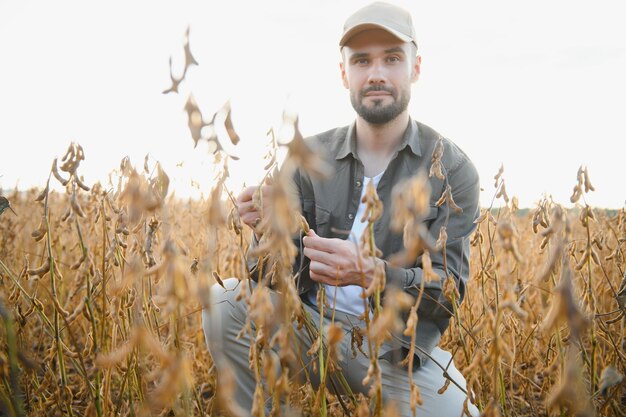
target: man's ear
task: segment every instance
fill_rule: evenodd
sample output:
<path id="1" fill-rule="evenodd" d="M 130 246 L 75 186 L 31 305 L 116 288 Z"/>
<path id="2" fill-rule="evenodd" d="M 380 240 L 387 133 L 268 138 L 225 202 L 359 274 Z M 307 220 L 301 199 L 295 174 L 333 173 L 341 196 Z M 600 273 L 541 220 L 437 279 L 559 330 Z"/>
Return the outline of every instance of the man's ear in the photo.
<path id="1" fill-rule="evenodd" d="M 416 55 L 412 68 L 411 82 L 413 83 L 417 81 L 419 78 L 420 73 L 421 69 L 421 57 L 420 55 Z"/>
<path id="2" fill-rule="evenodd" d="M 344 63 L 345 62 L 340 62 L 339 65 L 341 73 L 342 82 L 343 86 L 347 89 L 349 89 L 349 85 L 347 79 Z"/>

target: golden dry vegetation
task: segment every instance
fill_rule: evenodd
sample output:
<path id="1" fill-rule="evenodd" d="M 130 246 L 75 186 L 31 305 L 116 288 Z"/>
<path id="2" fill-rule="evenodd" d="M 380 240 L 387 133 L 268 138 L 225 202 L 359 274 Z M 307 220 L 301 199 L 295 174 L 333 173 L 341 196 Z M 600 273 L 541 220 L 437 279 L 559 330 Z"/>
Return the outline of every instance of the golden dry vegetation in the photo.
<path id="1" fill-rule="evenodd" d="M 259 285 L 251 285 L 247 262 L 251 231 L 240 224 L 233 196 L 239 191 L 225 189 L 228 161 L 214 128 L 219 119 L 233 145 L 240 141 L 232 125 L 228 103 L 208 123 L 191 95 L 185 107 L 193 141 L 207 140 L 215 152 L 218 173 L 208 199 L 186 201 L 168 196 L 169 179 L 159 164 L 144 163 L 143 169 L 137 169 L 125 158 L 107 185 L 85 184 L 80 172 L 84 149 L 72 142 L 63 158 L 55 159 L 44 189 L 8 192 L 0 201 L 0 411 L 3 415 L 134 416 L 266 415 L 264 401 L 273 406 L 273 414 L 281 415 L 281 402 L 290 402 L 302 415 L 394 415 L 393 407 L 383 404 L 377 351 L 392 330 L 413 337 L 421 295 L 417 299 L 385 290 L 384 270 L 378 270 L 366 293 L 375 309 L 371 320 L 365 315 L 366 327 L 343 335 L 335 325 L 321 329 L 304 314 L 294 283 L 292 264 L 296 250 L 292 237 L 308 228 L 288 190 L 290 174 L 296 165 L 314 175 L 324 173 L 323 163 L 305 146 L 297 127 L 297 118 L 285 116 L 294 138 L 287 143 L 288 155 L 280 171 L 276 163 L 276 140 L 271 133 L 264 182 L 273 184 L 272 205 L 264 221 L 257 226 L 264 234 L 253 254 L 261 259 L 257 268 L 265 272 Z M 464 301 L 460 304 L 457 284 L 450 276 L 442 283 L 452 321 L 440 345 L 454 354 L 455 364 L 467 379 L 468 397 L 486 416 L 626 415 L 626 277 L 626 210 L 610 213 L 587 206 L 584 195 L 594 191 L 586 169 L 579 169 L 571 199 L 577 208 L 568 210 L 545 196 L 525 215 L 507 195 L 502 169 L 495 177 L 493 207 L 483 208 L 473 235 L 470 278 Z M 236 389 L 228 365 L 210 357 L 202 332 L 201 309 L 210 309 L 207 290 L 227 276 L 241 278 L 240 295 L 249 305 L 249 317 L 240 334 L 251 341 L 249 362 L 258 383 L 253 410 L 239 410 L 229 398 Z M 431 198 L 426 175 L 443 176 L 440 145 L 432 156 L 431 173 L 422 173 L 403 185 L 392 206 L 396 227 L 405 231 L 406 258 L 420 257 L 426 279 L 439 279 L 428 262 L 430 253 L 445 248 L 446 232 L 442 228 L 436 243 L 423 239 L 421 220 Z M 337 342 L 347 336 L 370 357 L 369 396 L 333 394 L 345 381 L 335 365 Z M 318 389 L 306 383 L 295 384 L 287 371 L 295 363 L 294 323 L 311 338 L 310 356 L 325 383 Z M 372 229 L 383 208 L 372 187 L 366 195 L 368 231 Z M 176 92 L 190 65 L 197 65 L 185 41 L 185 71 L 166 92 Z M 377 249 L 372 233 L 363 233 L 362 256 L 374 256 Z M 455 211 L 454 190 L 446 190 L 438 201 L 441 210 Z M 280 306 L 273 306 L 269 299 L 269 286 L 282 293 Z M 420 402 L 418 386 L 412 386 L 412 405 Z M 63 184 L 65 192 L 51 191 L 51 182 Z M 255 195 L 255 204 L 264 208 L 263 195 Z M 263 380 L 272 391 L 263 391 Z"/>
<path id="2" fill-rule="evenodd" d="M 235 389 L 227 374 L 216 383 L 216 369 L 205 345 L 200 312 L 209 285 L 227 276 L 243 277 L 242 291 L 253 309 L 263 310 L 267 294 L 266 286 L 249 287 L 244 259 L 250 234 L 241 228 L 231 199 L 221 200 L 225 170 L 207 201 L 166 199 L 168 176 L 157 166 L 138 172 L 125 159 L 120 166 L 118 184 L 107 189 L 98 184 L 90 188 L 81 183 L 78 169 L 83 156 L 81 147 L 72 143 L 60 169 L 54 164 L 50 181 L 64 181 L 67 193 L 35 189 L 6 195 L 15 214 L 6 208 L 0 217 L 0 298 L 2 318 L 0 354 L 0 403 L 5 415 L 205 415 L 228 414 L 232 404 L 221 400 Z M 459 305 L 451 279 L 445 285 L 454 318 L 441 344 L 454 353 L 456 365 L 467 378 L 470 398 L 487 415 L 624 415 L 626 391 L 622 376 L 626 370 L 625 289 L 626 214 L 623 209 L 611 215 L 588 207 L 580 200 L 577 210 L 566 210 L 546 197 L 527 215 L 516 214 L 515 199 L 509 200 L 500 174 L 496 181 L 496 200 L 505 204 L 499 209 L 484 209 L 472 238 L 471 276 L 465 301 Z M 334 415 L 359 406 L 359 398 L 335 398 L 332 387 L 316 392 L 306 385 L 298 389 L 266 372 L 268 344 L 289 351 L 288 342 L 271 340 L 258 329 L 278 325 L 251 313 L 257 329 L 250 359 L 259 379 L 274 378 L 277 388 L 274 396 L 287 396 L 306 411 L 324 408 Z M 291 240 L 288 227 L 301 227 L 296 214 L 265 226 L 280 238 L 269 246 L 282 254 L 267 262 L 291 304 L 281 321 L 302 321 L 314 336 L 317 329 L 298 314 L 297 296 L 280 279 L 292 278 L 288 260 L 293 249 L 275 242 Z M 326 336 L 312 353 L 327 359 L 337 335 L 330 329 L 325 329 Z M 382 307 L 367 330 L 380 332 L 377 320 L 393 328 Z M 587 172 L 581 169 L 574 198 L 584 197 Z M 281 355 L 281 366 L 288 366 L 288 353 Z M 376 403 L 376 389 L 371 390 L 372 403 Z"/>

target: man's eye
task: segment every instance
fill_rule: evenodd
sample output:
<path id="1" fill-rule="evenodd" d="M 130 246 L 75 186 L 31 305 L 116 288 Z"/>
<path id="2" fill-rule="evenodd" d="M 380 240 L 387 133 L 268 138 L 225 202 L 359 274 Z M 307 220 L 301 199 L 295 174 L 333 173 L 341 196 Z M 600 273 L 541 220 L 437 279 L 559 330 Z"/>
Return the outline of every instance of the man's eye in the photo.
<path id="1" fill-rule="evenodd" d="M 355 61 L 355 64 L 360 65 L 366 65 L 369 61 L 367 59 L 363 58 L 361 59 L 359 59 Z"/>
<path id="2" fill-rule="evenodd" d="M 399 60 L 401 59 L 397 56 L 391 56 L 387 58 L 388 63 L 389 62 L 393 62 L 393 63 L 401 61 Z"/>

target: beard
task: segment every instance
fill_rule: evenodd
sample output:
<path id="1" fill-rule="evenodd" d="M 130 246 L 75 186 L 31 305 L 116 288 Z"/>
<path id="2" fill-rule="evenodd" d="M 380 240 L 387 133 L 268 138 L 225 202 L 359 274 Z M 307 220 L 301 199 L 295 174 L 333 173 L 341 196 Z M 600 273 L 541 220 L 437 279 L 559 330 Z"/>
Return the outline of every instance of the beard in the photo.
<path id="1" fill-rule="evenodd" d="M 359 91 L 351 92 L 350 97 L 352 105 L 358 115 L 370 124 L 379 125 L 385 124 L 395 119 L 400 114 L 407 109 L 410 98 L 410 89 L 406 88 L 399 91 L 395 89 L 381 85 L 375 85 L 363 89 Z M 364 105 L 363 100 L 366 94 L 373 91 L 385 91 L 391 94 L 393 101 L 391 104 L 383 105 L 383 98 L 379 99 L 374 99 L 371 107 Z"/>

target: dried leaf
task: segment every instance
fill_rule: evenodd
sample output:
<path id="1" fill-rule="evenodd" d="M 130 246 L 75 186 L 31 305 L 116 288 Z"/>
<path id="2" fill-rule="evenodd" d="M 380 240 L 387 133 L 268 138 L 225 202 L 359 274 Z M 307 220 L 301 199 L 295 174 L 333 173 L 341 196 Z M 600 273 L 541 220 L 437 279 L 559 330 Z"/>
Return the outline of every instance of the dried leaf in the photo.
<path id="1" fill-rule="evenodd" d="M 312 176 L 319 178 L 326 178 L 331 174 L 332 168 L 316 153 L 306 144 L 298 126 L 298 117 L 292 118 L 284 114 L 283 119 L 283 123 L 292 127 L 294 132 L 293 137 L 286 145 L 288 152 L 287 159 L 291 161 L 293 164 L 302 168 Z"/>
<path id="2" fill-rule="evenodd" d="M 224 123 L 227 133 L 233 145 L 237 145 L 239 143 L 240 139 L 238 135 L 235 131 L 233 125 L 231 117 L 231 107 L 229 102 L 227 102 L 224 107 L 223 111 L 226 111 L 226 117 Z"/>
<path id="3" fill-rule="evenodd" d="M 443 181 L 445 178 L 443 171 L 443 165 L 441 160 L 444 152 L 443 139 L 444 138 L 440 137 L 433 151 L 431 159 L 431 165 L 429 173 L 429 178 L 432 178 L 434 176 Z"/>
<path id="4" fill-rule="evenodd" d="M 504 167 L 502 163 L 498 171 L 498 172 L 494 177 L 495 182 L 494 183 L 494 188 L 497 188 L 498 186 L 499 181 L 504 171 Z"/>
<path id="5" fill-rule="evenodd" d="M 47 195 L 49 191 L 49 183 L 47 183 L 46 187 L 40 193 L 35 200 L 36 202 L 40 202 L 44 200 Z M 0 206 L 0 214 L 5 210 L 2 210 Z M 0 202 L 2 198 L 4 198 L 5 197 L 0 197 Z M 7 203 L 8 205 L 8 200 Z"/>
<path id="6" fill-rule="evenodd" d="M 157 163 L 157 176 L 153 179 L 152 184 L 153 189 L 157 193 L 157 197 L 161 200 L 165 199 L 167 195 L 169 187 L 170 182 L 169 177 L 162 168 L 160 163 Z"/>
<path id="7" fill-rule="evenodd" d="M 70 181 L 62 177 L 58 171 L 57 164 L 57 158 L 55 158 L 52 166 L 51 171 L 56 179 L 64 186 Z"/>
<path id="8" fill-rule="evenodd" d="M 220 276 L 216 271 L 213 271 L 212 276 L 213 274 L 213 277 L 216 281 L 222 288 L 226 289 L 226 287 L 224 285 L 223 281 Z"/>
<path id="9" fill-rule="evenodd" d="M 169 65 L 170 77 L 172 84 L 169 88 L 163 91 L 162 90 L 162 94 L 168 94 L 172 92 L 178 93 L 178 88 L 180 84 L 183 81 L 184 77 L 184 72 L 183 75 L 179 78 L 175 78 L 172 71 L 172 59 L 170 56 L 169 61 Z"/>
<path id="10" fill-rule="evenodd" d="M 595 189 L 593 185 L 591 184 L 588 173 L 587 168 L 585 168 L 583 172 L 583 180 L 585 191 L 585 193 L 588 193 L 590 191 L 595 191 Z"/>
<path id="11" fill-rule="evenodd" d="M 200 65 L 198 63 L 193 56 L 190 49 L 189 37 L 190 31 L 190 27 L 188 27 L 185 34 L 185 42 L 184 46 L 185 58 L 185 74 L 187 70 L 191 65 L 196 65 L 196 66 Z"/>
<path id="12" fill-rule="evenodd" d="M 17 215 L 10 205 L 8 199 L 2 196 L 0 196 L 0 216 L 5 210 L 9 209 L 10 210 L 17 216 Z"/>
<path id="13" fill-rule="evenodd" d="M 205 123 L 203 119 L 203 116 L 192 94 L 190 94 L 185 105 L 184 109 L 187 113 L 188 119 L 188 126 L 190 130 L 192 138 L 194 141 L 194 148 L 202 137 L 201 132 L 203 127 L 210 125 Z"/>
<path id="14" fill-rule="evenodd" d="M 555 286 L 555 292 L 551 307 L 541 327 L 547 332 L 551 332 L 558 326 L 563 323 L 568 323 L 573 339 L 577 339 L 589 325 L 589 320 L 583 313 L 577 297 L 575 296 L 572 281 L 572 273 L 567 262 L 563 260 L 561 280 L 556 288 Z"/>

